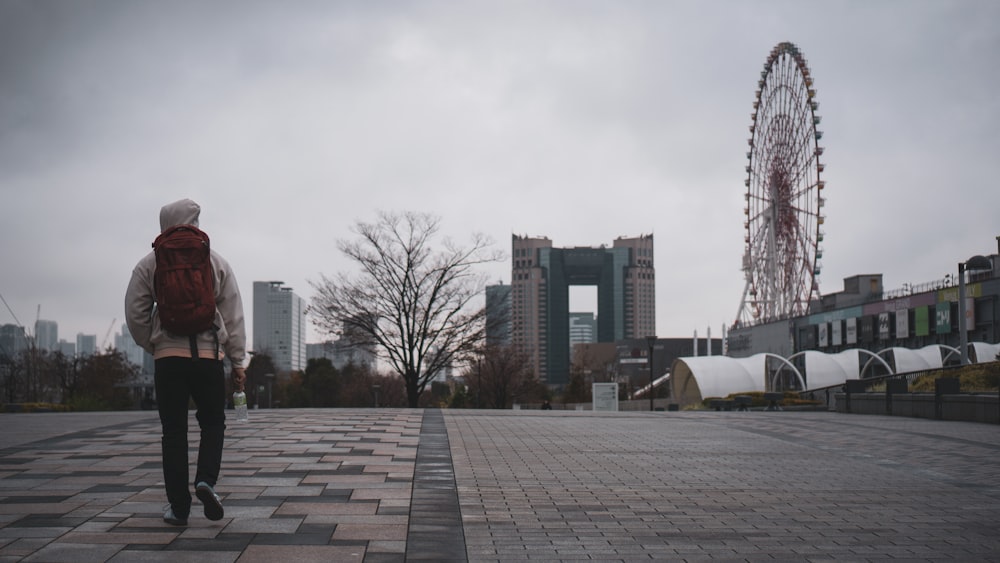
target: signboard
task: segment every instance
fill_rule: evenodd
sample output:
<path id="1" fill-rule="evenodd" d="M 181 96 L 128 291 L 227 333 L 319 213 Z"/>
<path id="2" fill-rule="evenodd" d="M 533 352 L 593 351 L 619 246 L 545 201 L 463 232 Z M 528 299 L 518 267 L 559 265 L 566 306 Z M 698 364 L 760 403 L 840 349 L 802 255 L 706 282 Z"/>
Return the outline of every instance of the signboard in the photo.
<path id="1" fill-rule="evenodd" d="M 854 345 L 858 342 L 857 325 L 857 317 L 853 317 L 846 320 L 846 344 L 850 345 Z"/>
<path id="2" fill-rule="evenodd" d="M 840 346 L 842 343 L 842 324 L 840 320 L 836 320 L 831 325 L 831 346 Z"/>
<path id="3" fill-rule="evenodd" d="M 868 343 L 875 341 L 875 332 L 873 323 L 876 319 L 875 317 L 867 315 L 861 318 L 861 338 L 863 342 Z"/>
<path id="4" fill-rule="evenodd" d="M 948 334 L 952 331 L 951 318 L 951 303 L 947 301 L 937 303 L 935 311 L 936 320 L 935 323 L 935 334 Z"/>
<path id="5" fill-rule="evenodd" d="M 928 306 L 917 307 L 914 311 L 915 331 L 915 336 L 930 336 L 930 324 L 929 319 L 930 315 Z"/>
<path id="6" fill-rule="evenodd" d="M 618 383 L 596 383 L 592 383 L 593 411 L 618 411 Z"/>
<path id="7" fill-rule="evenodd" d="M 828 347 L 828 323 L 822 323 L 818 325 L 818 335 L 819 347 Z"/>
<path id="8" fill-rule="evenodd" d="M 880 340 L 888 340 L 890 335 L 889 312 L 878 313 L 878 327 L 877 332 Z"/>
<path id="9" fill-rule="evenodd" d="M 896 339 L 904 339 L 909 337 L 909 317 L 908 310 L 903 309 L 901 310 L 897 310 L 895 314 L 896 328 L 895 334 Z"/>

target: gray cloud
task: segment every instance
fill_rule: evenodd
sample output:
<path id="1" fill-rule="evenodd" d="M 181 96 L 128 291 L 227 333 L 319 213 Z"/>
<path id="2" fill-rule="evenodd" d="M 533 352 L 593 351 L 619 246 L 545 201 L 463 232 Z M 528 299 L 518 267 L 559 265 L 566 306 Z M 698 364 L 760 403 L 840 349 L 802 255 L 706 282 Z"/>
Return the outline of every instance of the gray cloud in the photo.
<path id="1" fill-rule="evenodd" d="M 347 267 L 334 248 L 355 219 L 371 219 L 377 209 L 432 211 L 443 217 L 445 229 L 459 240 L 473 230 L 485 232 L 507 249 L 510 233 L 549 235 L 557 246 L 609 244 L 616 236 L 655 232 L 658 264 L 658 333 L 678 337 L 733 321 L 741 291 L 743 170 L 755 82 L 770 49 L 780 41 L 795 41 L 810 60 L 823 119 L 828 204 L 822 290 L 839 291 L 841 277 L 882 271 L 889 287 L 939 278 L 966 254 L 994 252 L 1000 192 L 992 187 L 1000 112 L 997 100 L 1000 9 L 990 2 L 601 2 L 203 3 L 91 2 L 3 2 L 0 6 L 0 230 L 3 241 L 0 291 L 23 323 L 32 322 L 36 305 L 70 337 L 79 331 L 102 335 L 112 318 L 121 317 L 121 299 L 130 269 L 155 236 L 158 206 L 183 196 L 198 200 L 215 246 L 233 262 L 248 301 L 252 280 L 281 279 L 309 298 L 309 281 Z M 489 275 L 509 282 L 509 264 L 497 264 Z"/>

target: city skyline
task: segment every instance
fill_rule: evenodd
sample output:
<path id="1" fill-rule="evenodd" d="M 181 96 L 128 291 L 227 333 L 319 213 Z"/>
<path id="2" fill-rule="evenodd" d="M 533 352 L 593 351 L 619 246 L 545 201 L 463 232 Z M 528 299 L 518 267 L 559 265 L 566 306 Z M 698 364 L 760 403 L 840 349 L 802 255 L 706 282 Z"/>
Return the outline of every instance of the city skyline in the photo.
<path id="1" fill-rule="evenodd" d="M 745 2 L 598 2 L 474 3 L 458 7 L 427 1 L 378 3 L 154 3 L 143 0 L 129 4 L 0 2 L 0 237 L 4 242 L 0 260 L 0 322 L 33 327 L 37 306 L 67 334 L 102 335 L 123 318 L 122 301 L 131 268 L 155 239 L 160 205 L 188 196 L 203 205 L 202 226 L 234 267 L 247 306 L 254 280 L 282 279 L 308 302 L 314 280 L 351 268 L 336 249 L 356 220 L 372 220 L 378 210 L 433 212 L 457 244 L 475 230 L 490 235 L 501 250 L 512 233 L 545 234 L 563 248 L 645 232 L 657 236 L 656 262 L 674 265 L 657 276 L 656 331 L 662 337 L 683 337 L 712 328 L 713 335 L 736 319 L 743 287 L 745 168 L 754 93 L 767 56 L 779 42 L 795 42 L 811 68 L 821 121 L 826 206 L 820 293 L 836 292 L 851 275 L 882 273 L 887 290 L 954 276 L 957 261 L 993 250 L 1000 190 L 991 189 L 996 170 L 1000 36 L 1000 4 L 981 0 L 805 3 L 780 0 Z M 491 282 L 509 282 L 510 260 L 483 268 Z M 309 342 L 323 339 L 310 324 Z"/>

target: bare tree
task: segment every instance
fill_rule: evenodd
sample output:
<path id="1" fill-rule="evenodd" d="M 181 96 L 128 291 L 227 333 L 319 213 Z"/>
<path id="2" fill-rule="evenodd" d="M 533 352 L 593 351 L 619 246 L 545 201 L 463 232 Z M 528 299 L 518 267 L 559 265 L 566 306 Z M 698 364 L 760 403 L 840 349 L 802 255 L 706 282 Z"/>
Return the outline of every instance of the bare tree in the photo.
<path id="1" fill-rule="evenodd" d="M 377 350 L 379 354 L 404 380 L 408 406 L 417 407 L 420 396 L 430 379 L 452 365 L 469 357 L 485 335 L 485 307 L 473 306 L 473 300 L 483 296 L 486 278 L 475 270 L 477 266 L 504 259 L 502 253 L 490 249 L 492 243 L 485 235 L 473 234 L 470 247 L 462 247 L 445 238 L 438 249 L 433 246 L 439 231 L 440 218 L 427 214 L 410 212 L 401 214 L 380 212 L 375 223 L 357 222 L 352 229 L 359 237 L 350 241 L 338 241 L 338 249 L 360 267 L 358 275 L 340 273 L 333 278 L 322 277 L 320 282 L 312 284 L 317 293 L 310 309 L 317 327 L 332 334 L 350 334 L 352 339 Z"/>
<path id="2" fill-rule="evenodd" d="M 488 345 L 479 351 L 480 355 L 475 364 L 471 366 L 465 376 L 468 388 L 469 400 L 478 408 L 508 409 L 512 407 L 513 403 L 541 401 L 546 393 L 546 387 L 534 377 L 529 360 L 524 353 L 511 346 Z"/>

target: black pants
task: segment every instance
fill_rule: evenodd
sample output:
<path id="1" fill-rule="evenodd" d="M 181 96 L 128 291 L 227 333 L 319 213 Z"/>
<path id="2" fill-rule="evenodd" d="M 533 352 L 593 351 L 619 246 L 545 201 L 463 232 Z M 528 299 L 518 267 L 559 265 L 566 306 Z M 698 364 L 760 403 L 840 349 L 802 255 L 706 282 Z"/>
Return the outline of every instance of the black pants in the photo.
<path id="1" fill-rule="evenodd" d="M 162 461 L 167 498 L 177 517 L 189 516 L 192 499 L 189 480 L 188 455 L 188 413 L 189 397 L 197 407 L 196 415 L 200 428 L 200 440 L 195 483 L 203 481 L 214 487 L 219 477 L 224 439 L 226 390 L 224 368 L 221 360 L 170 357 L 155 360 L 155 384 L 158 408 L 162 429 Z"/>

